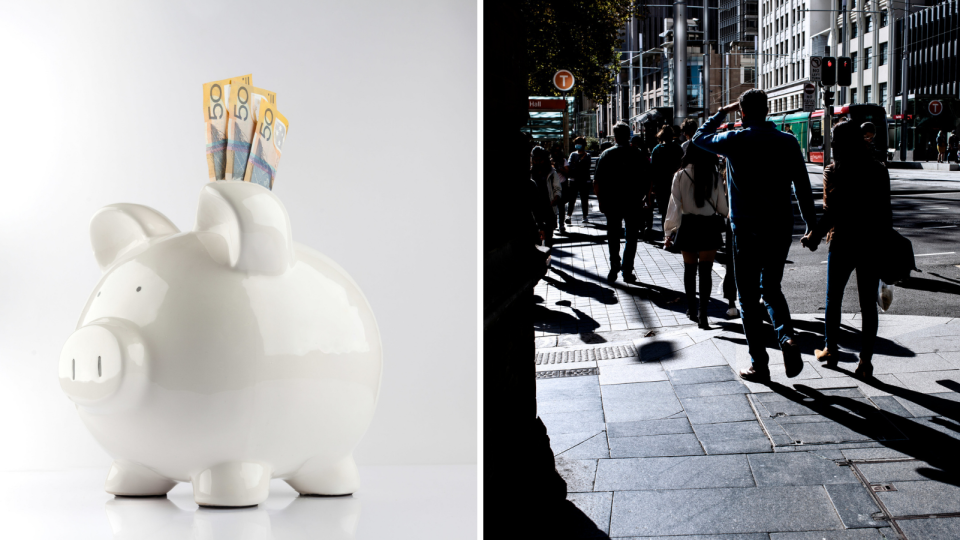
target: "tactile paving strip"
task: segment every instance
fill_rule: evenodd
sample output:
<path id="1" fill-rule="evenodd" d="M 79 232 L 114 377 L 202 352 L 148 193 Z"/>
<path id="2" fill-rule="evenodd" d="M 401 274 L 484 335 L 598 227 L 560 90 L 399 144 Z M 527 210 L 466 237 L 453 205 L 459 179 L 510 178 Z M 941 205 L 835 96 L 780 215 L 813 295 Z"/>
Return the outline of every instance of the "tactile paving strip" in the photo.
<path id="1" fill-rule="evenodd" d="M 585 348 L 548 350 L 536 353 L 535 365 L 559 364 L 623 358 L 639 356 L 633 343 L 620 343 L 594 347 Z"/>

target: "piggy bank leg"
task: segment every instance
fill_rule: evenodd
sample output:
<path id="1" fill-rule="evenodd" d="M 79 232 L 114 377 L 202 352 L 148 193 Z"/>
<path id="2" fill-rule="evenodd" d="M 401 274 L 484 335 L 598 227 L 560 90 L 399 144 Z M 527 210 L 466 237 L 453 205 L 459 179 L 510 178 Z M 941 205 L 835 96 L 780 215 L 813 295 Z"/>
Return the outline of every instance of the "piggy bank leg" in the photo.
<path id="1" fill-rule="evenodd" d="M 267 465 L 255 462 L 226 462 L 201 471 L 191 477 L 196 503 L 201 506 L 222 507 L 234 507 L 255 506 L 268 498 L 272 469 Z"/>
<path id="2" fill-rule="evenodd" d="M 176 482 L 160 475 L 144 466 L 128 460 L 118 459 L 113 462 L 106 481 L 105 488 L 108 493 L 121 496 L 163 496 L 175 486 Z"/>
<path id="3" fill-rule="evenodd" d="M 349 455 L 338 462 L 332 464 L 327 461 L 320 462 L 315 458 L 307 461 L 297 472 L 293 477 L 284 480 L 292 487 L 302 495 L 337 496 L 353 494 L 359 487 L 359 474 L 352 455 Z"/>

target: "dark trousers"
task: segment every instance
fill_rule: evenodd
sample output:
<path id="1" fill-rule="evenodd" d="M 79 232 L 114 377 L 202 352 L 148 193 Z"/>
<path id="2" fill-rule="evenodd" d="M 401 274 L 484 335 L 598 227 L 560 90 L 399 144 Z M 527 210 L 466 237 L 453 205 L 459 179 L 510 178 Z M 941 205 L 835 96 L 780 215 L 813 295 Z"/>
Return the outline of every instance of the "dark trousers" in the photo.
<path id="1" fill-rule="evenodd" d="M 757 370 L 766 370 L 769 358 L 764 345 L 763 311 L 759 300 L 763 299 L 777 335 L 777 339 L 780 344 L 793 337 L 793 329 L 789 309 L 781 288 L 783 273 L 792 238 L 790 229 L 778 234 L 759 232 L 752 230 L 734 228 L 735 281 L 741 305 L 741 314 L 745 336 L 753 365 Z"/>
<path id="2" fill-rule="evenodd" d="M 637 247 L 639 228 L 639 220 L 636 212 L 606 213 L 607 225 L 607 237 L 609 248 L 611 270 L 633 271 Z M 626 230 L 626 238 L 622 266 L 619 253 L 622 222 Z"/>
<path id="3" fill-rule="evenodd" d="M 726 269 L 723 284 L 723 290 L 724 298 L 731 302 L 737 298 L 737 288 L 735 280 L 735 261 L 733 245 L 733 233 L 729 222 L 727 222 L 725 236 L 725 249 L 727 258 Z"/>
<path id="4" fill-rule="evenodd" d="M 670 192 L 669 187 L 664 187 L 657 190 L 655 196 L 656 202 L 660 216 L 661 226 L 661 230 L 663 230 L 665 220 L 665 216 L 667 211 L 670 198 Z"/>
<path id="5" fill-rule="evenodd" d="M 565 213 L 568 216 L 572 216 L 575 208 L 577 198 L 578 194 L 581 202 L 583 218 L 587 218 L 589 207 L 589 196 L 590 190 L 589 181 L 576 179 L 570 185 L 569 194 L 564 195 L 567 204 L 569 205 Z"/>
<path id="6" fill-rule="evenodd" d="M 854 249 L 831 249 L 828 255 L 827 282 L 825 317 L 825 339 L 827 350 L 836 351 L 837 347 L 836 340 L 840 330 L 841 314 L 841 306 L 845 287 L 855 269 L 862 322 L 861 339 L 861 357 L 869 360 L 872 356 L 878 329 L 877 294 L 879 283 L 879 278 L 876 272 L 876 260 L 865 253 Z"/>

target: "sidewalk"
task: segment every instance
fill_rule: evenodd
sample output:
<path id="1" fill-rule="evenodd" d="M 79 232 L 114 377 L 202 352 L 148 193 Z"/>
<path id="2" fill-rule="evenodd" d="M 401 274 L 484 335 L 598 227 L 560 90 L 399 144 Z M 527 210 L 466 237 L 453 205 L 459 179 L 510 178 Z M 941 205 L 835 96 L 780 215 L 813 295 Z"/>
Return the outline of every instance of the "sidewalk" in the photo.
<path id="1" fill-rule="evenodd" d="M 815 540 L 902 538 L 917 539 L 960 538 L 960 318 L 881 315 L 873 382 L 854 380 L 860 315 L 845 314 L 840 367 L 831 370 L 812 358 L 813 348 L 822 346 L 823 315 L 793 315 L 806 367 L 796 379 L 785 379 L 781 357 L 771 337 L 770 351 L 773 382 L 769 385 L 741 382 L 735 371 L 750 364 L 739 320 L 724 318 L 726 303 L 715 292 L 710 331 L 700 330 L 683 317 L 684 301 L 670 303 L 682 290 L 681 257 L 641 242 L 636 269 L 641 284 L 606 283 L 606 245 L 598 242 L 601 231 L 575 227 L 572 242 L 559 244 L 553 255 L 554 268 L 537 288 L 539 316 L 557 310 L 563 314 L 538 324 L 537 374 L 538 412 L 549 433 L 558 468 L 568 483 L 568 498 L 612 538 Z"/>

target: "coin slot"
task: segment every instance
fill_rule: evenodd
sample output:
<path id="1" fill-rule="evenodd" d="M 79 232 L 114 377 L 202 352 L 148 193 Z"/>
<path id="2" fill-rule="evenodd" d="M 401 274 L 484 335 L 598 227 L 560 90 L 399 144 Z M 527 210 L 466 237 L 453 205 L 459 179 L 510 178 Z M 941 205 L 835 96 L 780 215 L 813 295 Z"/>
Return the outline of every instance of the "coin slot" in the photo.
<path id="1" fill-rule="evenodd" d="M 75 380 L 75 370 L 76 372 L 75 365 L 75 359 L 72 359 L 72 380 Z"/>
<path id="2" fill-rule="evenodd" d="M 101 361 L 101 357 L 99 355 L 98 358 L 98 377 L 101 377 L 102 375 Z"/>

